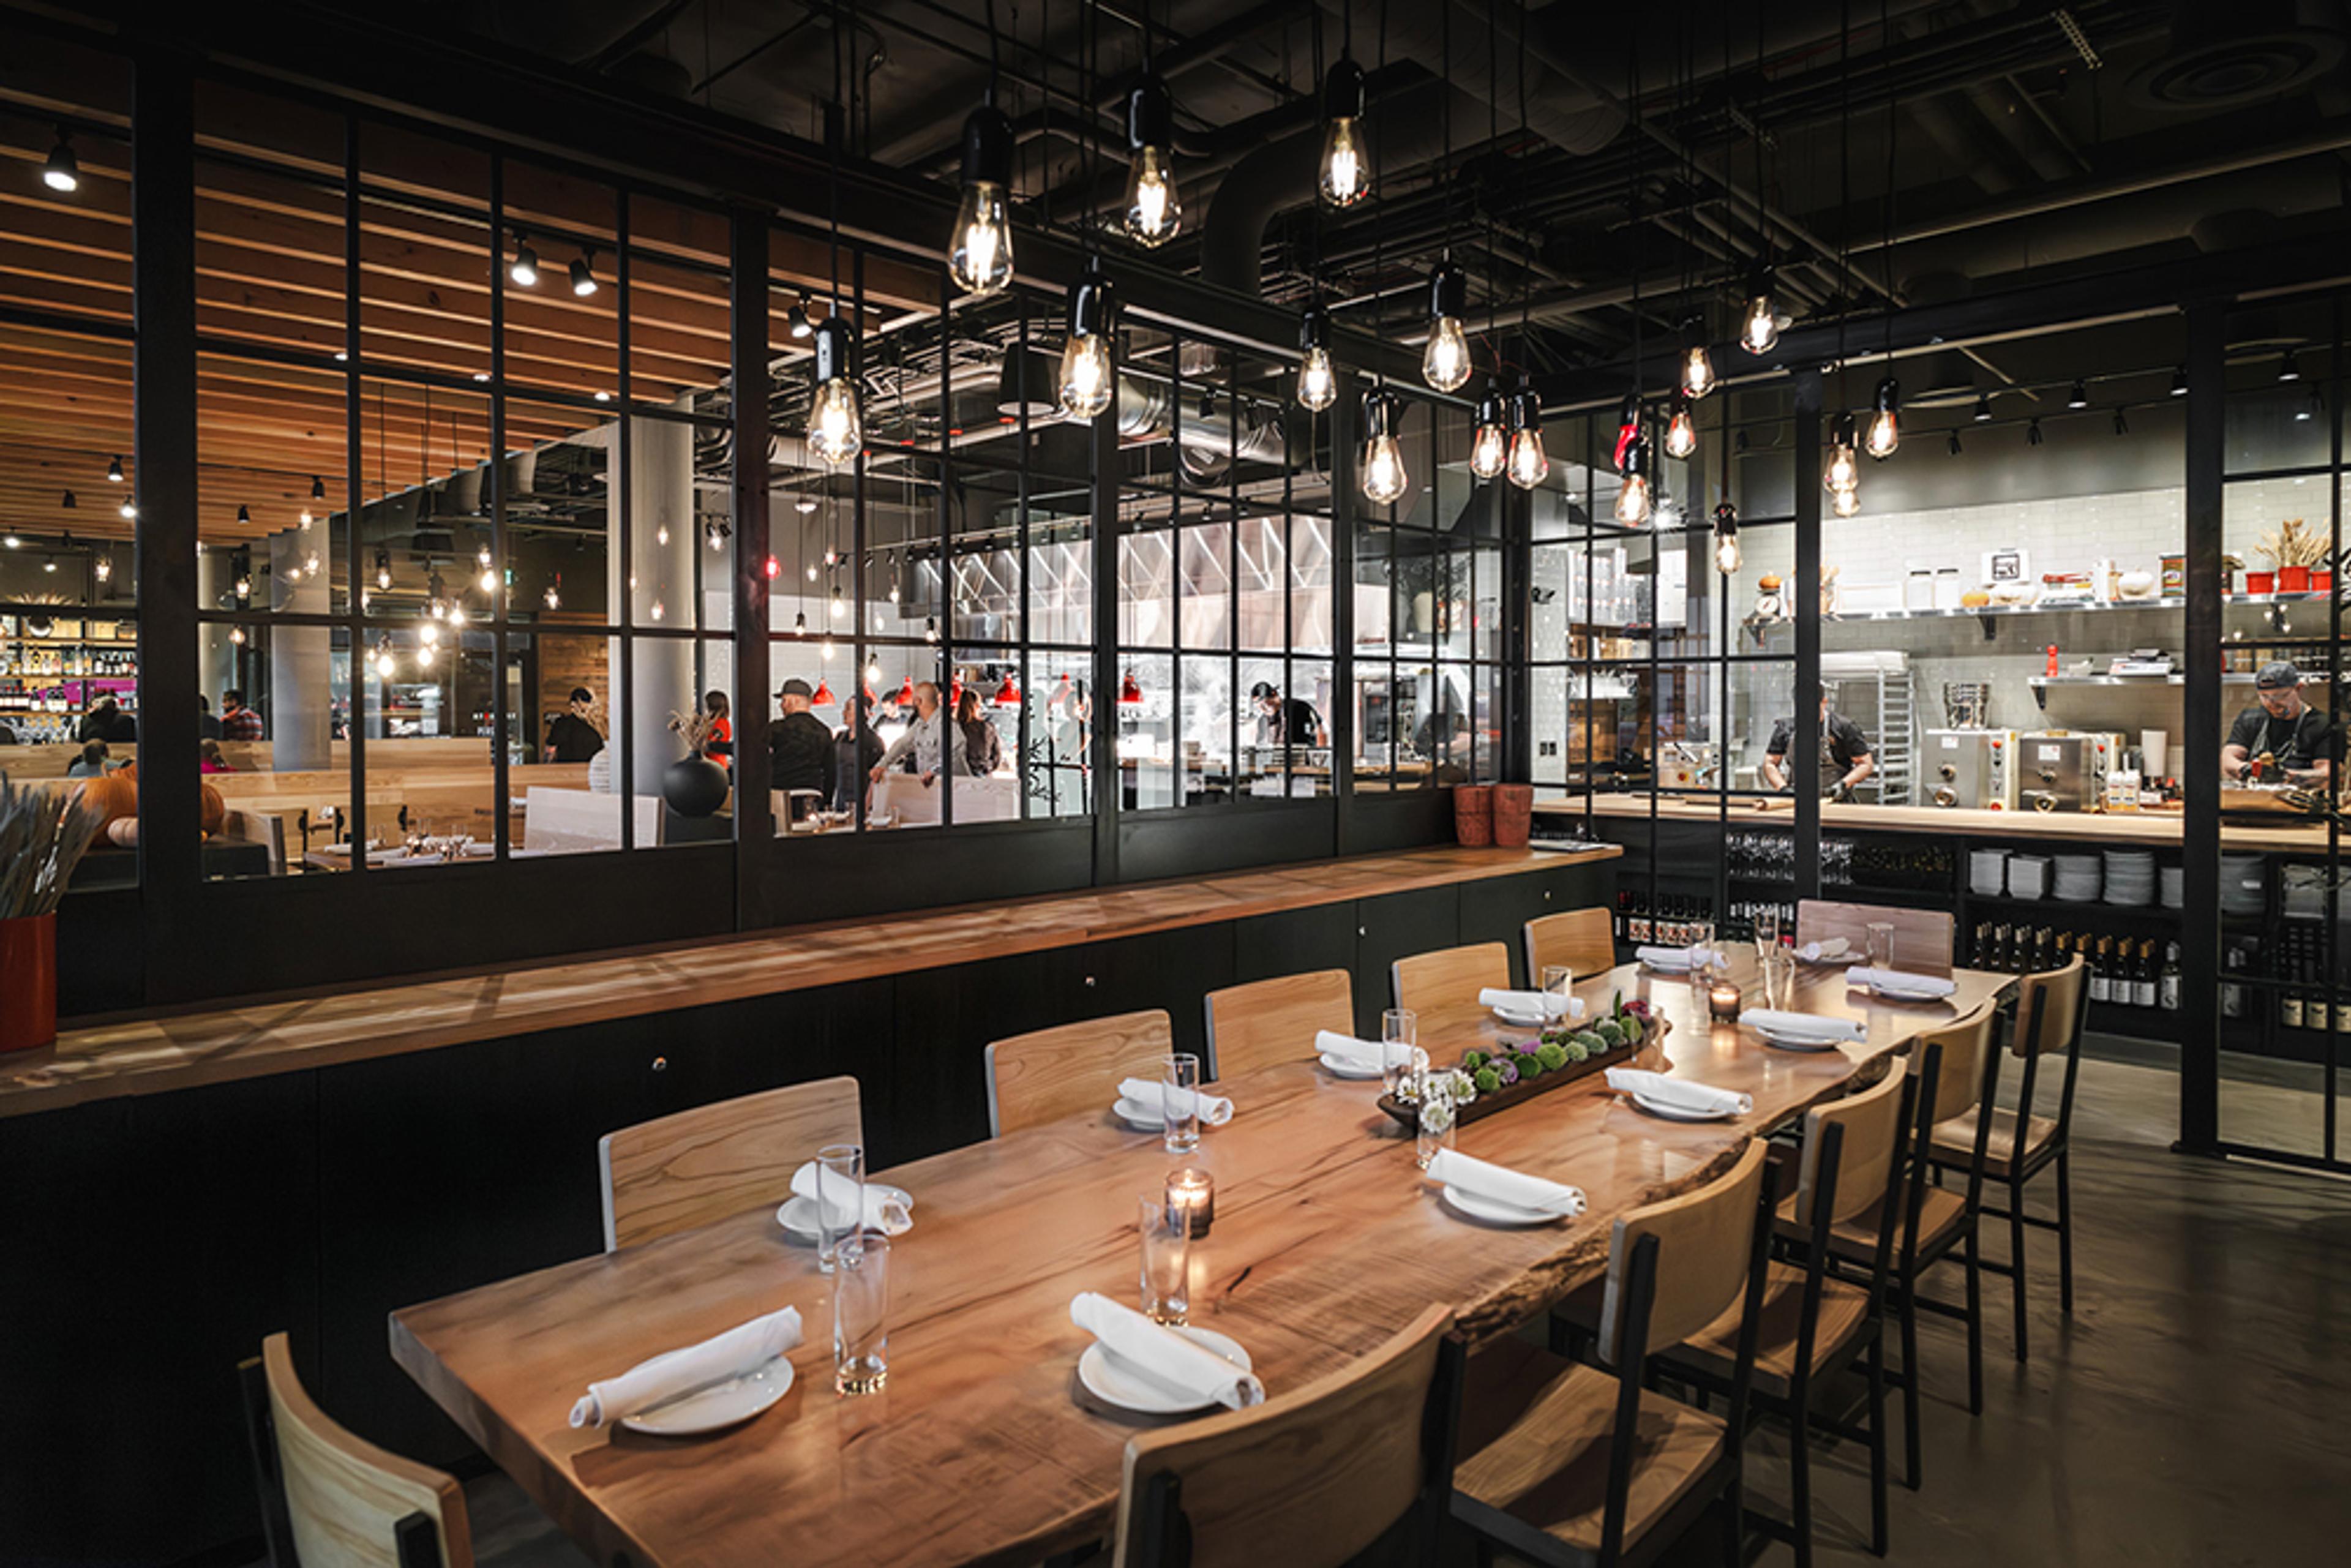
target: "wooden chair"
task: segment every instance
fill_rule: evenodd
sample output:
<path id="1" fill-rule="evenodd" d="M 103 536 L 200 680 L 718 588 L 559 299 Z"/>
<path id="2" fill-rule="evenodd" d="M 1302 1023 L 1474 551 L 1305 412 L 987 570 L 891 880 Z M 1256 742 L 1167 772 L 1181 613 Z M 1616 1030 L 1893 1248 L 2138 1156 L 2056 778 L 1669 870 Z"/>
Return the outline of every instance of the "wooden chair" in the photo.
<path id="1" fill-rule="evenodd" d="M 1625 1214 L 1615 1224 L 1594 1327 L 1598 1366 L 1579 1364 L 1511 1336 L 1470 1359 L 1464 1398 L 1460 1462 L 1454 1474 L 1453 1515 L 1479 1536 L 1481 1562 L 1495 1549 L 1542 1564 L 1638 1564 L 1654 1561 L 1710 1508 L 1721 1513 L 1725 1563 L 1744 1562 L 1741 1448 L 1732 1434 L 1743 1431 L 1773 1213 L 1765 1143 L 1752 1139 L 1729 1172 L 1702 1188 Z M 1732 1352 L 1727 1419 L 1646 1390 L 1653 1354 L 1728 1317 L 1740 1321 Z"/>
<path id="2" fill-rule="evenodd" d="M 742 1096 L 607 1133 L 599 1142 L 606 1251 L 638 1245 L 739 1212 L 784 1201 L 793 1171 L 829 1144 L 862 1144 L 859 1088 L 854 1077 L 840 1076 Z"/>
<path id="3" fill-rule="evenodd" d="M 1423 1038 L 1440 1036 L 1452 1028 L 1486 1016 L 1477 998 L 1480 988 L 1510 988 L 1511 981 L 1508 947 L 1497 941 L 1426 953 L 1395 960 L 1391 969 L 1392 1006 L 1418 1013 Z"/>
<path id="4" fill-rule="evenodd" d="M 2023 1065 L 2015 1109 L 1995 1108 L 1980 1127 L 1975 1112 L 1937 1126 L 1928 1157 L 1938 1168 L 1971 1170 L 1980 1165 L 1983 1179 L 2006 1187 L 2006 1208 L 1983 1207 L 1983 1218 L 2008 1220 L 2011 1252 L 2008 1262 L 1983 1261 L 1981 1269 L 2009 1278 L 2012 1285 L 2014 1354 L 2020 1363 L 2027 1359 L 2026 1226 L 2054 1230 L 2058 1234 L 2062 1310 L 2070 1316 L 2073 1307 L 2069 1132 L 2088 994 L 2085 960 L 2077 955 L 2064 968 L 2028 975 L 2022 981 L 2011 1046 Z M 2024 1198 L 2028 1183 L 2053 1165 L 2056 1174 L 2057 1218 L 2053 1220 L 2026 1213 Z M 2054 1117 L 2033 1114 L 2042 1063 L 2051 1056 L 2062 1056 L 2064 1065 Z M 1991 1105 L 1993 1096 L 1987 1089 L 1982 1103 Z"/>
<path id="5" fill-rule="evenodd" d="M 1893 925 L 1892 961 L 1896 967 L 1919 973 L 1948 976 L 1953 967 L 1955 917 L 1951 913 L 1880 905 L 1803 900 L 1797 905 L 1796 939 L 1798 945 L 1836 937 L 1845 937 L 1856 953 L 1866 951 L 1868 925 L 1881 922 Z"/>
<path id="6" fill-rule="evenodd" d="M 1352 977 L 1347 970 L 1335 969 L 1274 977 L 1211 992 L 1205 998 L 1209 1074 L 1216 1081 L 1229 1080 L 1280 1062 L 1311 1057 L 1316 1032 L 1325 1030 L 1349 1036 L 1355 1034 Z"/>
<path id="7" fill-rule="evenodd" d="M 1244 1568 L 1263 1563 L 1310 1567 L 1346 1563 L 1409 1516 L 1415 1542 L 1402 1561 L 1432 1563 L 1450 1488 L 1463 1354 L 1449 1309 L 1433 1306 L 1376 1351 L 1337 1372 L 1259 1406 L 1135 1436 L 1126 1445 L 1113 1568 Z"/>
<path id="8" fill-rule="evenodd" d="M 1967 1149 L 1955 1163 L 1968 1176 L 1957 1220 L 1938 1227 L 1926 1223 L 1926 1193 L 1920 1193 L 1917 1267 L 1922 1270 L 1959 1247 L 1966 1273 L 1965 1306 L 1959 1308 L 1916 1293 L 1907 1248 L 1895 1280 L 1908 1330 L 1915 1333 L 1915 1312 L 1921 1310 L 1963 1318 L 1968 1330 L 1970 1410 L 1979 1416 L 1982 1410 L 1981 1200 L 1991 1126 L 1979 1119 L 1980 1106 L 1996 1094 L 2000 1071 L 1999 1030 L 2003 1018 L 1998 1005 L 1988 1004 L 1958 1022 L 1917 1037 L 1909 1071 L 1921 1074 L 1930 1057 L 1939 1057 L 1939 1070 L 1921 1095 L 1934 1120 L 1920 1145 L 1932 1159 L 1933 1140 L 1952 1133 L 1966 1138 Z M 1906 1350 L 1903 1387 L 1912 1372 Z"/>
<path id="9" fill-rule="evenodd" d="M 1527 987 L 1539 987 L 1543 968 L 1552 966 L 1566 966 L 1580 978 L 1611 970 L 1616 964 L 1612 912 L 1598 906 L 1561 912 L 1528 921 L 1522 930 Z"/>
<path id="10" fill-rule="evenodd" d="M 260 1356 L 238 1366 L 269 1563 L 380 1568 L 471 1568 L 474 1558 L 464 1495 L 454 1477 L 377 1448 L 340 1427 L 311 1401 L 294 1370 L 286 1333 L 266 1337 Z"/>
<path id="11" fill-rule="evenodd" d="M 991 1042 L 985 1049 L 990 1134 L 992 1137 L 1073 1115 L 1103 1112 L 1113 1103 L 1119 1080 L 1134 1071 L 1158 1081 L 1161 1059 L 1173 1052 L 1171 1019 L 1165 1010 L 1154 1009 L 1080 1021 Z"/>

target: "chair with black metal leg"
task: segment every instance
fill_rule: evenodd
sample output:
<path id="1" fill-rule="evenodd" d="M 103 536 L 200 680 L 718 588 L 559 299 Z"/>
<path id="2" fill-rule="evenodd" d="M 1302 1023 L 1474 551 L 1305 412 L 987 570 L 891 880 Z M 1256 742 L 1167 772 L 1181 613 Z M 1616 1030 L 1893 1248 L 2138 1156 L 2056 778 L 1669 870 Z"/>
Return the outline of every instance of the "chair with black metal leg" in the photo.
<path id="1" fill-rule="evenodd" d="M 1741 1446 L 1734 1435 L 1743 1429 L 1772 1218 L 1766 1145 L 1756 1139 L 1729 1172 L 1701 1188 L 1626 1214 L 1615 1224 L 1595 1327 L 1598 1366 L 1582 1365 L 1512 1336 L 1471 1357 L 1463 1403 L 1460 1462 L 1454 1474 L 1453 1516 L 1476 1535 L 1481 1564 L 1499 1551 L 1541 1564 L 1609 1568 L 1653 1562 L 1711 1509 L 1719 1515 L 1725 1563 L 1744 1561 Z M 1649 1389 L 1652 1354 L 1730 1316 L 1744 1323 L 1731 1350 L 1728 1417 L 1698 1410 Z"/>
<path id="2" fill-rule="evenodd" d="M 1980 1116 L 1980 1108 L 1996 1096 L 1999 1079 L 2001 1010 L 1990 1003 L 1961 1021 L 1921 1036 L 1912 1056 L 1912 1071 L 1926 1073 L 1930 1058 L 1939 1053 L 1940 1071 L 1934 1072 L 1928 1103 L 1935 1120 L 1932 1131 L 1922 1134 L 1918 1148 L 1931 1151 L 1933 1139 L 1953 1130 L 1972 1129 L 1972 1145 L 1963 1167 L 1967 1178 L 1956 1221 L 1948 1218 L 1951 1206 L 1938 1188 L 1921 1190 L 1911 1242 L 1896 1274 L 1898 1304 L 1914 1326 L 1917 1311 L 1962 1318 L 1968 1331 L 1970 1413 L 1981 1414 L 1983 1396 L 1980 1216 L 1991 1119 Z M 1965 1303 L 1959 1308 L 1917 1291 L 1917 1274 L 1956 1250 L 1965 1271 Z M 1929 1195 L 1936 1222 L 1928 1223 Z M 1922 1180 L 1928 1173 L 1923 1160 L 1918 1173 Z"/>
<path id="3" fill-rule="evenodd" d="M 2022 1063 L 2016 1106 L 1992 1109 L 1987 1128 L 1979 1129 L 1973 1118 L 1959 1118 L 1938 1127 L 1928 1155 L 1934 1165 L 1948 1169 L 1965 1169 L 1981 1145 L 1984 1180 L 2006 1188 L 2007 1207 L 1982 1209 L 1985 1218 L 2007 1220 L 2011 1245 L 2008 1262 L 1982 1261 L 1983 1270 L 2010 1278 L 2012 1285 L 2015 1356 L 2026 1361 L 2028 1347 L 2025 1230 L 2029 1227 L 2057 1231 L 2062 1308 L 2069 1316 L 2073 1309 L 2073 1286 L 2069 1138 L 2071 1116 L 2088 996 L 2085 961 L 2077 956 L 2064 968 L 2028 975 L 2022 981 L 2011 1049 Z M 2026 1212 L 2025 1191 L 2035 1177 L 2054 1166 L 2058 1216 L 2053 1220 Z M 2062 1055 L 2064 1066 L 2053 1117 L 2035 1114 L 2043 1061 Z"/>

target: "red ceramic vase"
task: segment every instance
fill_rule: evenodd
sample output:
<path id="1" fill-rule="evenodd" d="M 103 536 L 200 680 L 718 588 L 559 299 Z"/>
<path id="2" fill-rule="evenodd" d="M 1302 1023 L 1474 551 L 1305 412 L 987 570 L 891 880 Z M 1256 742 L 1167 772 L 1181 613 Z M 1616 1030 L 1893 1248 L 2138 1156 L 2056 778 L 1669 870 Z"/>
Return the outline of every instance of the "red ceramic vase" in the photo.
<path id="1" fill-rule="evenodd" d="M 0 920 L 0 1054 L 35 1050 L 53 1044 L 56 1039 L 56 916 L 52 914 Z"/>
<path id="2" fill-rule="evenodd" d="M 1457 841 L 1463 846 L 1484 847 L 1492 844 L 1494 833 L 1493 786 L 1455 786 L 1454 796 Z"/>
<path id="3" fill-rule="evenodd" d="M 1501 784 L 1493 787 L 1493 841 L 1499 847 L 1523 848 L 1529 843 L 1533 788 L 1527 784 Z"/>

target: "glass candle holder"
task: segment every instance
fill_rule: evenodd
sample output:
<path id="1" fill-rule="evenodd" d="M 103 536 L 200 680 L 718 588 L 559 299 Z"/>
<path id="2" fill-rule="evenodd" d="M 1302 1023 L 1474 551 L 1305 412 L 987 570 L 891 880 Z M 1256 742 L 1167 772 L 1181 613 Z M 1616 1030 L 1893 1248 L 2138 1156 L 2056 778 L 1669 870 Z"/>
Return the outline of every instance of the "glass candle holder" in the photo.
<path id="1" fill-rule="evenodd" d="M 1209 1235 L 1214 1215 L 1214 1181 L 1209 1172 L 1195 1167 L 1184 1167 L 1169 1174 L 1165 1188 L 1165 1203 L 1169 1210 L 1182 1219 L 1189 1238 L 1197 1240 Z"/>
<path id="2" fill-rule="evenodd" d="M 1716 980 L 1708 988 L 1707 998 L 1710 1017 L 1716 1021 L 1735 1021 L 1741 1009 L 1742 993 L 1739 987 L 1723 980 Z"/>

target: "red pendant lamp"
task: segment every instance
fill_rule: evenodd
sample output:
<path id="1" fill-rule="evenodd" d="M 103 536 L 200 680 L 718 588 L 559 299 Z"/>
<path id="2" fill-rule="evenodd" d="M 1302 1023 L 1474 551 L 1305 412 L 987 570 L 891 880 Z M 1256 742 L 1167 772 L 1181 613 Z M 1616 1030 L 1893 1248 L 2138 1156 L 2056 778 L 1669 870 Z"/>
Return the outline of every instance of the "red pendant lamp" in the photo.
<path id="1" fill-rule="evenodd" d="M 835 699 L 825 678 L 820 674 L 818 685 L 810 700 L 813 706 L 820 706 L 831 705 Z"/>
<path id="2" fill-rule="evenodd" d="M 903 707 L 911 706 L 914 701 L 914 685 L 909 674 L 904 681 L 893 700 L 896 705 Z"/>
<path id="3" fill-rule="evenodd" d="M 959 676 L 952 680 L 949 696 L 949 708 L 959 707 L 964 687 Z"/>
<path id="4" fill-rule="evenodd" d="M 1124 674 L 1117 701 L 1123 705 L 1140 705 L 1143 701 L 1143 694 L 1135 678 L 1131 671 Z"/>
<path id="5" fill-rule="evenodd" d="M 993 700 L 997 706 L 1019 706 L 1024 699 L 1012 672 L 1008 671 L 995 695 Z"/>

